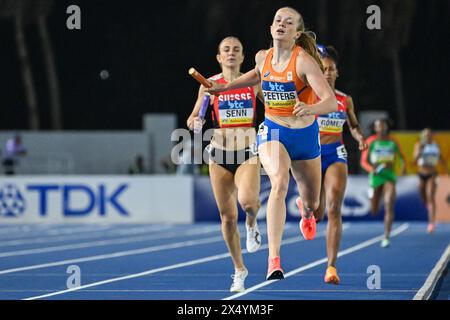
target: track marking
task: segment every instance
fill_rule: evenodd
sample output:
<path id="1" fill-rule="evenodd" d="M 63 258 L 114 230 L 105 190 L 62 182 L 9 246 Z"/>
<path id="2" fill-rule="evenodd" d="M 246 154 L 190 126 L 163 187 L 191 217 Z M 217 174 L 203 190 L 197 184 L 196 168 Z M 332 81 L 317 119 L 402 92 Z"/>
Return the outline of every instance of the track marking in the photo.
<path id="1" fill-rule="evenodd" d="M 165 271 L 172 270 L 185 267 L 209 262 L 226 258 L 231 255 L 228 253 L 220 254 L 198 259 L 176 264 L 149 270 L 140 273 L 132 274 L 121 277 L 114 278 L 83 285 L 78 287 L 55 292 L 43 295 L 36 296 L 24 299 L 22 300 L 35 300 L 77 291 L 84 289 L 125 280 L 141 277 Z M 283 244 L 288 244 L 305 241 L 297 235 L 297 236 L 286 240 L 281 243 Z M 347 229 L 350 225 L 344 222 L 343 226 L 343 230 Z M 318 234 L 318 238 L 319 237 L 325 236 L 326 230 Z M 260 250 L 268 249 L 268 244 L 261 246 Z M 247 249 L 242 250 L 242 254 L 247 254 Z"/>
<path id="2" fill-rule="evenodd" d="M 450 260 L 450 245 L 448 245 L 446 249 L 433 269 L 425 281 L 425 282 L 413 298 L 413 300 L 429 300 L 443 272 L 448 264 Z"/>
<path id="3" fill-rule="evenodd" d="M 185 236 L 194 236 L 200 234 L 205 234 L 220 231 L 220 229 L 214 228 L 204 228 L 204 229 L 188 231 L 183 233 L 175 232 L 170 233 L 163 236 L 154 235 L 146 236 L 139 236 L 126 238 L 114 239 L 80 243 L 41 248 L 31 249 L 26 249 L 14 251 L 0 252 L 0 258 L 35 254 L 61 251 L 104 246 L 122 244 L 152 240 L 158 240 L 176 237 Z"/>
<path id="4" fill-rule="evenodd" d="M 28 237 L 12 239 L 0 239 L 0 247 L 6 246 L 10 246 L 34 243 L 56 242 L 60 241 L 81 239 L 98 238 L 108 236 L 120 235 L 135 234 L 150 232 L 161 231 L 166 230 L 172 228 L 169 226 L 151 226 L 144 229 L 137 230 L 137 228 L 122 229 L 114 230 L 114 229 L 107 231 L 107 233 L 84 234 L 64 235 L 66 236 L 49 235 L 47 236 L 39 235 L 36 237 Z"/>
<path id="5" fill-rule="evenodd" d="M 355 245 L 347 249 L 343 250 L 338 253 L 338 257 L 341 257 L 357 251 L 372 245 L 378 242 L 383 239 L 384 235 L 381 235 L 365 241 L 357 245 Z M 279 280 L 271 280 L 269 281 L 265 281 L 257 285 L 251 287 L 240 293 L 232 295 L 221 300 L 232 300 L 240 297 L 264 287 L 269 285 Z M 284 278 L 287 278 L 304 271 L 325 263 L 328 261 L 327 257 L 320 259 L 306 265 L 293 270 L 285 274 Z M 391 232 L 391 237 L 394 237 L 403 232 L 409 228 L 409 224 L 405 223 L 400 226 Z"/>
<path id="6" fill-rule="evenodd" d="M 229 290 L 223 289 L 160 289 L 162 290 L 154 289 L 128 289 L 108 290 L 94 289 L 92 290 L 78 290 L 78 292 L 103 293 L 117 293 L 126 292 L 133 293 L 137 292 L 154 293 L 168 293 L 191 292 L 195 293 L 222 292 L 229 293 Z M 269 289 L 264 289 L 257 292 L 270 293 L 341 293 L 374 293 L 374 290 L 368 290 L 370 289 L 362 290 L 345 290 L 331 289 L 327 290 L 323 289 L 313 289 L 309 290 L 305 289 L 303 290 L 299 289 L 297 290 Z M 14 289 L 10 290 L 0 290 L 0 293 L 5 293 L 14 292 L 18 293 L 31 292 L 51 292 L 54 290 L 46 289 L 19 289 L 15 290 Z M 375 293 L 404 293 L 417 292 L 413 289 L 385 289 L 375 290 Z"/>

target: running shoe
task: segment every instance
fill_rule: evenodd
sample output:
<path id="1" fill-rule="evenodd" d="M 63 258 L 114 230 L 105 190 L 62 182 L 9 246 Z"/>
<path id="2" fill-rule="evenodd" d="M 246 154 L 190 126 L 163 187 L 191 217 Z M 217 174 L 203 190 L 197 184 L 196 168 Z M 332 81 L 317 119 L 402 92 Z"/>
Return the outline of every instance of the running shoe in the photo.
<path id="1" fill-rule="evenodd" d="M 382 248 L 386 248 L 390 246 L 390 240 L 386 238 L 384 239 L 383 239 L 380 245 Z"/>
<path id="2" fill-rule="evenodd" d="M 235 270 L 235 274 L 231 276 L 233 280 L 232 284 L 230 288 L 230 292 L 241 292 L 245 291 L 245 285 L 244 285 L 246 277 L 248 276 L 248 270 L 246 269 L 242 270 Z"/>
<path id="3" fill-rule="evenodd" d="M 333 284 L 337 285 L 340 283 L 340 279 L 337 273 L 337 269 L 335 267 L 331 266 L 329 266 L 326 271 L 326 273 L 324 279 L 325 283 Z"/>
<path id="4" fill-rule="evenodd" d="M 256 220 L 255 223 L 253 227 L 250 227 L 246 224 L 247 237 L 246 242 L 246 248 L 249 253 L 253 253 L 257 251 L 261 246 L 261 236 Z"/>
<path id="5" fill-rule="evenodd" d="M 427 233 L 429 234 L 433 234 L 435 230 L 435 224 L 433 223 L 429 223 L 427 229 Z"/>
<path id="6" fill-rule="evenodd" d="M 299 209 L 300 210 L 301 220 L 299 224 L 300 230 L 305 240 L 313 240 L 316 234 L 316 220 L 313 214 L 309 218 L 305 218 L 303 215 L 303 207 L 300 198 L 297 198 L 296 202 Z"/>
<path id="7" fill-rule="evenodd" d="M 272 258 L 274 259 L 269 258 L 268 265 L 268 266 L 267 280 L 279 280 L 284 279 L 284 272 L 280 264 L 280 258 L 278 257 Z"/>

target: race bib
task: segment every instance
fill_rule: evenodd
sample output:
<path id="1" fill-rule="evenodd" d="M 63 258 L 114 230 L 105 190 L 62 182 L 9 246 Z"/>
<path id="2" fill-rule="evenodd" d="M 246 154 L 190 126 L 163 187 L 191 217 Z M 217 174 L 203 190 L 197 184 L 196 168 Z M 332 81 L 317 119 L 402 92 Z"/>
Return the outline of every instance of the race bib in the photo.
<path id="1" fill-rule="evenodd" d="M 337 148 L 337 152 L 338 158 L 345 160 L 347 160 L 347 152 L 344 145 L 342 145 Z"/>
<path id="2" fill-rule="evenodd" d="M 251 100 L 237 100 L 233 101 L 219 101 L 219 113 L 221 125 L 245 125 L 253 123 L 253 106 Z"/>

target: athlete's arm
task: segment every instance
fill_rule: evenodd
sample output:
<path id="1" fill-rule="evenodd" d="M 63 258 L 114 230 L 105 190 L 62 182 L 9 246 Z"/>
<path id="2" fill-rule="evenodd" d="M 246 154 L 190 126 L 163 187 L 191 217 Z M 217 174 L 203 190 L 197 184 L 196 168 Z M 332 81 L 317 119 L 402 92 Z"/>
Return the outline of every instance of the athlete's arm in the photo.
<path id="1" fill-rule="evenodd" d="M 317 63 L 310 55 L 302 51 L 299 54 L 296 64 L 296 68 L 297 74 L 304 82 L 309 84 L 315 93 L 320 98 L 320 102 L 309 106 L 305 106 L 304 103 L 297 102 L 293 113 L 298 116 L 309 115 L 319 115 L 326 114 L 337 111 L 337 101 L 334 93 L 325 78 L 322 71 Z"/>
<path id="2" fill-rule="evenodd" d="M 264 104 L 264 99 L 261 86 L 259 83 L 258 85 L 254 86 L 254 89 L 255 95 L 260 102 Z"/>
<path id="3" fill-rule="evenodd" d="M 194 122 L 201 119 L 198 116 L 205 93 L 205 89 L 206 89 L 202 84 L 199 89 L 198 96 L 198 97 L 194 105 L 193 111 L 187 120 L 187 127 L 191 130 L 195 129 L 194 128 Z"/>
<path id="4" fill-rule="evenodd" d="M 361 157 L 360 164 L 363 169 L 370 173 L 374 171 L 374 167 L 370 164 L 368 160 L 371 146 L 372 142 L 376 139 L 376 135 L 369 136 L 366 142 L 368 145 L 368 149 L 367 149 L 362 152 Z"/>
<path id="5" fill-rule="evenodd" d="M 256 63 L 256 67 L 252 70 L 244 74 L 238 78 L 231 82 L 226 84 L 215 84 L 210 88 L 205 91 L 213 94 L 217 94 L 221 92 L 240 88 L 256 86 L 261 82 L 260 70 L 262 67 L 266 53 L 266 52 L 262 50 L 257 53 L 255 57 Z"/>
<path id="6" fill-rule="evenodd" d="M 422 144 L 419 140 L 414 146 L 413 156 L 414 160 L 414 163 L 418 163 L 417 162 L 421 155 L 423 149 Z"/>
<path id="7" fill-rule="evenodd" d="M 363 151 L 367 149 L 368 147 L 364 137 L 362 133 L 355 113 L 355 109 L 354 105 L 353 100 L 351 96 L 347 96 L 347 122 L 349 126 L 350 130 L 351 133 L 353 137 L 359 144 L 359 150 Z"/>

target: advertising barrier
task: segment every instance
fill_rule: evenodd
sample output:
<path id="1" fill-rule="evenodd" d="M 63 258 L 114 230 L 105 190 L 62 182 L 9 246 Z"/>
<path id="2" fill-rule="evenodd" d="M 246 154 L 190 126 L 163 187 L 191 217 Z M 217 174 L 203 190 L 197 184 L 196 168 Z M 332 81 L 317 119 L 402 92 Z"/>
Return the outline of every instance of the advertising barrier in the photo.
<path id="1" fill-rule="evenodd" d="M 370 213 L 370 191 L 367 176 L 350 176 L 348 180 L 342 212 L 344 221 L 359 221 L 382 220 L 384 211 L 383 203 L 381 203 L 379 213 L 373 218 Z M 400 177 L 397 183 L 397 200 L 395 206 L 395 219 L 398 221 L 414 220 L 419 221 L 423 221 L 427 220 L 427 211 L 420 197 L 418 189 L 418 176 L 407 176 L 405 177 Z M 195 221 L 219 221 L 220 219 L 216 204 L 212 193 L 211 184 L 207 177 L 194 179 L 194 188 L 195 204 L 194 208 L 195 216 Z M 287 221 L 299 222 L 299 212 L 295 202 L 298 195 L 298 191 L 294 180 L 291 178 L 286 201 L 287 211 Z M 258 215 L 258 219 L 265 219 L 267 202 L 270 192 L 271 185 L 267 176 L 262 176 L 260 198 L 262 206 Z M 245 220 L 245 214 L 239 206 L 239 217 L 240 221 Z"/>
<path id="2" fill-rule="evenodd" d="M 0 181 L 0 224 L 21 223 L 188 223 L 196 222 L 220 221 L 219 213 L 216 205 L 209 178 L 205 176 L 49 176 L 25 176 L 9 177 L 1 176 Z M 349 176 L 342 211 L 344 221 L 359 221 L 382 220 L 384 211 L 382 202 L 378 214 L 373 218 L 370 213 L 370 193 L 367 176 Z M 395 206 L 395 220 L 400 221 L 427 221 L 427 211 L 419 195 L 417 176 L 399 177 L 397 185 L 397 200 Z M 450 178 L 441 175 L 436 197 L 437 203 L 437 217 L 439 222 L 450 222 Z M 293 179 L 291 179 L 286 200 L 287 210 L 287 221 L 299 222 L 299 213 L 295 201 L 298 195 L 298 191 Z M 272 187 L 267 176 L 262 176 L 260 198 L 262 205 L 257 219 L 265 220 L 267 201 Z M 244 221 L 245 215 L 238 205 L 240 221 Z"/>
<path id="3" fill-rule="evenodd" d="M 12 178 L 0 176 L 0 223 L 192 223 L 193 199 L 192 177 L 148 176 L 137 177 L 121 176 L 20 176 Z"/>

